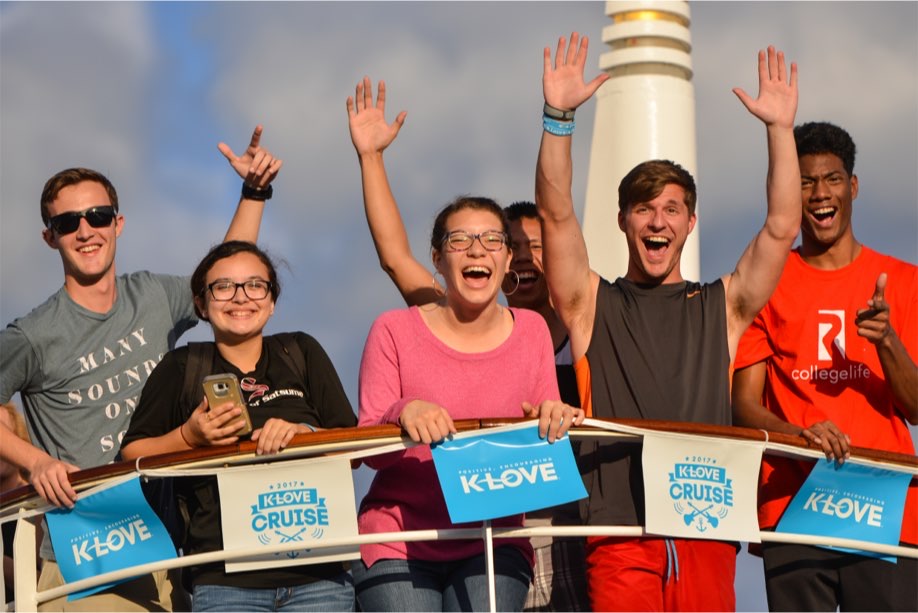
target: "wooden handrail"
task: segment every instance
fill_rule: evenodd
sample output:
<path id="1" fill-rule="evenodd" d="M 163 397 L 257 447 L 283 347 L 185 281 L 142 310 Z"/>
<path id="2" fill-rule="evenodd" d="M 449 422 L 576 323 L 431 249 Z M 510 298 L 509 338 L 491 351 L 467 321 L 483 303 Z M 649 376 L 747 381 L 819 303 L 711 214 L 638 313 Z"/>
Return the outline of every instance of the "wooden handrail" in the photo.
<path id="1" fill-rule="evenodd" d="M 77 489 L 84 489 L 111 478 L 129 474 L 138 469 L 145 470 L 197 463 L 217 464 L 222 460 L 244 456 L 254 456 L 257 444 L 248 440 L 228 445 L 205 447 L 141 458 L 137 461 L 123 461 L 83 470 L 69 474 L 70 483 Z M 327 430 L 295 435 L 283 453 L 301 452 L 311 447 L 349 442 L 355 443 L 355 448 L 369 447 L 376 441 L 404 438 L 401 428 L 395 425 L 381 425 Z M 653 420 L 627 419 L 601 419 L 608 423 L 658 431 L 746 440 L 766 441 L 766 431 L 739 427 Z M 853 457 L 918 468 L 918 456 L 858 447 L 851 447 Z M 26 485 L 0 493 L 0 513 L 15 505 L 38 506 L 43 503 L 31 485 Z M 457 431 L 464 432 L 513 424 L 528 420 L 508 418 L 456 420 Z M 801 437 L 768 431 L 767 438 L 769 442 L 806 450 L 820 450 Z M 576 435 L 607 434 L 607 430 L 591 427 L 577 427 L 572 430 Z"/>

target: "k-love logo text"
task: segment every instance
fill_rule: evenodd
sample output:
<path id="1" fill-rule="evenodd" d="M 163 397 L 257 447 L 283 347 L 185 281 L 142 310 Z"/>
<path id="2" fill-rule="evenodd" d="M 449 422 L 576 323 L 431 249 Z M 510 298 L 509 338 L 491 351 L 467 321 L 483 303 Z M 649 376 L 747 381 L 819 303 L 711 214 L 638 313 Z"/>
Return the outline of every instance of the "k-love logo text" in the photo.
<path id="1" fill-rule="evenodd" d="M 251 506 L 251 528 L 262 545 L 269 545 L 273 543 L 287 543 L 305 541 L 308 536 L 313 540 L 321 539 L 330 520 L 325 498 L 320 496 L 317 488 L 307 488 L 304 481 L 284 481 L 270 485 L 266 491 L 257 494 L 257 503 Z M 293 551 L 284 554 L 288 557 L 294 558 L 299 556 L 301 552 Z"/>
<path id="2" fill-rule="evenodd" d="M 705 532 L 711 529 L 716 529 L 734 505 L 734 494 L 732 484 L 732 479 L 728 478 L 726 469 L 717 465 L 717 459 L 703 456 L 687 456 L 684 462 L 674 464 L 673 471 L 669 473 L 669 486 L 668 493 L 674 504 L 674 508 L 682 517 L 686 526 L 692 526 L 699 532 Z"/>
<path id="3" fill-rule="evenodd" d="M 150 530 L 140 515 L 134 515 L 108 525 L 103 528 L 71 539 L 71 545 L 75 563 L 78 567 L 84 562 L 89 562 L 108 555 L 152 538 Z"/>
<path id="4" fill-rule="evenodd" d="M 495 470 L 489 467 L 472 469 L 460 470 L 458 475 L 464 494 L 500 490 L 506 488 L 515 488 L 525 484 L 534 485 L 539 482 L 545 483 L 558 480 L 554 462 L 549 458 L 544 458 L 511 462 L 501 465 Z"/>
<path id="5" fill-rule="evenodd" d="M 805 512 L 820 514 L 877 528 L 881 528 L 883 524 L 884 501 L 868 496 L 827 488 L 818 488 L 809 495 L 803 506 Z"/>

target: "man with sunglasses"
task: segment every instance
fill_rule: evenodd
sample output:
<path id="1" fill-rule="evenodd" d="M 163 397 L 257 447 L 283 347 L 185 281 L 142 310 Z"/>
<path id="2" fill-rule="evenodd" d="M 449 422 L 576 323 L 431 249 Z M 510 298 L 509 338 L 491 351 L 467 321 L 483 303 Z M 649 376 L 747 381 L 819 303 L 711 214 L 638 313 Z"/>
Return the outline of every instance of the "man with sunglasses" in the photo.
<path id="1" fill-rule="evenodd" d="M 27 444 L 0 425 L 0 457 L 28 471 L 29 481 L 50 505 L 72 508 L 77 496 L 69 481 L 69 473 L 119 460 L 120 444 L 145 381 L 163 355 L 173 348 L 178 337 L 197 323 L 188 277 L 139 272 L 115 275 L 116 244 L 124 225 L 114 185 L 102 174 L 86 168 L 71 168 L 53 175 L 45 185 L 40 199 L 44 241 L 60 255 L 64 271 L 64 286 L 41 305 L 0 332 L 0 402 L 7 402 L 18 391 L 33 444 Z M 239 157 L 224 142 L 217 146 L 243 180 L 242 195 L 225 240 L 256 241 L 264 206 L 282 162 L 260 146 L 262 127 L 257 125 L 246 151 Z M 129 581 L 99 594 L 66 604 L 70 610 L 151 610 L 181 606 L 183 597 L 174 592 L 163 572 Z M 41 592 L 62 583 L 49 540 L 45 539 L 40 552 L 45 561 L 38 587 Z M 44 603 L 39 610 L 61 610 L 64 598 Z"/>

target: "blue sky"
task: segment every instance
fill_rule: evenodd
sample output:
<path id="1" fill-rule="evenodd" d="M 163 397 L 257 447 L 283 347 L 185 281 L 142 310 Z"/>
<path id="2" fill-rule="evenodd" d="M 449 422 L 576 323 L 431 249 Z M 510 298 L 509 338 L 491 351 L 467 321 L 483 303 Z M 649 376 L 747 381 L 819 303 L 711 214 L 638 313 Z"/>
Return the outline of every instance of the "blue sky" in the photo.
<path id="1" fill-rule="evenodd" d="M 285 290 L 269 330 L 306 330 L 327 348 L 355 405 L 359 359 L 369 325 L 381 311 L 401 306 L 399 296 L 379 267 L 363 217 L 357 160 L 348 136 L 344 102 L 364 73 L 389 83 L 389 116 L 408 110 L 406 127 L 387 153 L 387 164 L 417 255 L 427 261 L 426 238 L 436 210 L 460 193 L 489 195 L 504 203 L 532 197 L 541 112 L 541 48 L 575 29 L 592 37 L 588 71 L 597 72 L 602 28 L 610 23 L 600 2 L 214 3 L 29 3 L 3 2 L 0 8 L 0 318 L 4 323 L 29 311 L 57 289 L 63 280 L 58 256 L 41 241 L 38 197 L 45 179 L 62 168 L 81 164 L 105 172 L 118 188 L 127 225 L 119 242 L 118 269 L 187 274 L 224 232 L 238 197 L 239 182 L 215 147 L 221 139 L 241 150 L 257 122 L 265 125 L 264 144 L 285 161 L 261 233 L 262 243 L 290 266 L 282 271 Z M 764 218 L 765 132 L 730 93 L 735 85 L 756 91 L 755 52 L 773 43 L 801 66 L 798 121 L 829 120 L 848 128 L 857 143 L 860 190 L 853 217 L 857 236 L 866 244 L 911 262 L 918 256 L 918 2 L 704 2 L 691 4 L 698 146 L 699 225 L 703 279 L 727 273 Z M 592 129 L 592 102 L 579 112 L 575 148 L 575 202 L 582 202 Z M 740 609 L 765 608 L 757 570 L 741 566 Z M 200 325 L 185 340 L 207 339 L 209 330 Z"/>

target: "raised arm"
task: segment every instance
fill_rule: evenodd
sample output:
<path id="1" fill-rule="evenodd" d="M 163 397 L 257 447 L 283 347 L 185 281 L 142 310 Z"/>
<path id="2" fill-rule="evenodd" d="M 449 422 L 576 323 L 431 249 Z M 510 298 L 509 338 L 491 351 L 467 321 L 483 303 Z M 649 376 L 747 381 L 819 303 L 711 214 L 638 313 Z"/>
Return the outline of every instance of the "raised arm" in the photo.
<path id="1" fill-rule="evenodd" d="M 744 106 L 766 125 L 769 160 L 766 186 L 767 196 L 767 216 L 763 227 L 744 251 L 732 273 L 723 277 L 726 294 L 728 340 L 731 359 L 735 356 L 736 347 L 743 332 L 770 297 L 780 278 L 785 261 L 799 231 L 802 209 L 799 168 L 793 131 L 798 96 L 796 64 L 792 63 L 788 74 L 783 53 L 769 46 L 767 52 L 761 50 L 758 55 L 759 95 L 754 100 L 739 87 L 733 90 Z"/>
<path id="2" fill-rule="evenodd" d="M 895 406 L 910 424 L 918 424 L 918 368 L 896 331 L 890 324 L 890 307 L 885 298 L 887 279 L 886 273 L 881 273 L 877 280 L 874 294 L 867 302 L 867 308 L 858 310 L 856 320 L 859 335 L 867 339 L 875 346 L 882 369 L 893 396 Z"/>
<path id="3" fill-rule="evenodd" d="M 543 262 L 553 304 L 570 335 L 572 352 L 575 361 L 585 354 L 591 334 L 595 311 L 595 295 L 600 279 L 590 268 L 586 246 L 579 223 L 574 212 L 571 188 L 572 178 L 571 135 L 559 136 L 543 130 L 536 172 L 535 198 L 542 224 L 543 240 Z M 588 51 L 588 37 L 581 39 L 576 32 L 571 35 L 569 48 L 563 36 L 559 40 L 553 65 L 550 48 L 544 48 L 543 93 L 546 104 L 563 111 L 572 111 L 588 100 L 609 75 L 601 74 L 588 83 L 584 82 L 584 68 Z"/>
<path id="4" fill-rule="evenodd" d="M 356 85 L 355 97 L 347 97 L 346 105 L 348 114 L 350 135 L 360 163 L 365 214 L 381 266 L 390 277 L 409 306 L 429 303 L 439 299 L 438 288 L 432 275 L 413 255 L 397 203 L 391 191 L 383 161 L 383 152 L 395 139 L 404 123 L 408 112 L 400 112 L 392 124 L 387 124 L 385 118 L 385 104 L 386 88 L 384 80 L 379 82 L 376 105 L 372 99 L 372 83 L 368 76 Z"/>
<path id="5" fill-rule="evenodd" d="M 243 194 L 240 198 L 236 211 L 223 241 L 240 240 L 256 243 L 258 238 L 265 202 L 271 195 L 269 190 L 271 183 L 277 175 L 283 163 L 260 145 L 260 141 L 263 130 L 262 125 L 257 125 L 248 146 L 241 156 L 237 156 L 225 142 L 218 143 L 218 149 L 226 158 L 232 167 L 243 180 Z"/>

